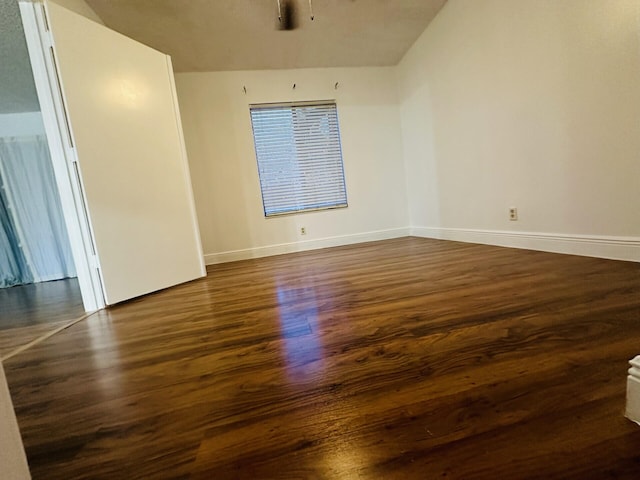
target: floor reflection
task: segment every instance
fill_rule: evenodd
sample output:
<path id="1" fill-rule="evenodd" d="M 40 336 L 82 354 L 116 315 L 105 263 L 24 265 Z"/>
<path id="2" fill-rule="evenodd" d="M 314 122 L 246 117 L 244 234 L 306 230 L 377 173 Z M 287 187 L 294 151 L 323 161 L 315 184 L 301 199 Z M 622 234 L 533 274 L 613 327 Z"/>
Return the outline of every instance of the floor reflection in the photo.
<path id="1" fill-rule="evenodd" d="M 320 337 L 318 313 L 318 306 L 314 288 L 293 288 L 277 285 L 277 294 L 280 328 L 287 375 L 291 382 L 302 383 L 315 379 L 324 374 L 325 364 L 324 349 Z"/>
<path id="2" fill-rule="evenodd" d="M 86 320 L 86 329 L 91 347 L 91 359 L 93 368 L 101 373 L 95 376 L 96 382 L 100 389 L 104 398 L 111 398 L 118 395 L 121 390 L 121 378 L 120 357 L 118 347 L 120 343 L 114 334 L 113 327 L 110 317 L 109 312 L 103 310 L 93 315 Z"/>

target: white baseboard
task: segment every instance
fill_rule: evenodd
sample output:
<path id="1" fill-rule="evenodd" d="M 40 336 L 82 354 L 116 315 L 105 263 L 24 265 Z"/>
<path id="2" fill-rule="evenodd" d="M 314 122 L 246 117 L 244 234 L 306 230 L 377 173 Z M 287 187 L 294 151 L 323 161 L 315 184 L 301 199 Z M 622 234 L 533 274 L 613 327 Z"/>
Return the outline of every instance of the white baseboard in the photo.
<path id="1" fill-rule="evenodd" d="M 411 227 L 410 231 L 412 236 L 465 242 L 543 251 L 629 261 L 640 262 L 640 237 L 611 237 L 584 235 L 573 235 L 527 232 L 519 232 L 429 227 Z"/>
<path id="2" fill-rule="evenodd" d="M 228 262 L 344 245 L 395 238 L 411 235 L 421 237 L 491 245 L 595 257 L 640 262 L 640 237 L 613 237 L 540 233 L 429 227 L 407 227 L 316 239 L 206 254 L 204 262 L 208 265 Z"/>
<path id="3" fill-rule="evenodd" d="M 346 235 L 294 242 L 237 250 L 228 251 L 216 253 L 205 254 L 205 264 L 210 265 L 228 262 L 283 254 L 359 243 L 403 237 L 410 235 L 410 229 L 408 228 L 401 228 L 368 232 L 356 234 Z"/>
<path id="4" fill-rule="evenodd" d="M 640 356 L 637 356 L 629 362 L 632 367 L 628 370 L 627 385 L 627 398 L 625 416 L 636 423 L 640 423 Z"/>

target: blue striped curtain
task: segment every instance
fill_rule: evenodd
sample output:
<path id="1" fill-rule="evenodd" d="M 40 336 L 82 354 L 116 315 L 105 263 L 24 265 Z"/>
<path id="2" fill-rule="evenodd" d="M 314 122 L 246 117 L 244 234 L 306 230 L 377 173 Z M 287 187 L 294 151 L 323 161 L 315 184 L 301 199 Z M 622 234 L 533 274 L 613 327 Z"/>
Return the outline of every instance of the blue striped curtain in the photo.
<path id="1" fill-rule="evenodd" d="M 33 277 L 21 249 L 16 232 L 16 229 L 8 210 L 4 185 L 0 177 L 0 288 L 27 283 L 33 282 Z"/>
<path id="2" fill-rule="evenodd" d="M 76 273 L 48 148 L 45 136 L 39 135 L 26 137 L 10 137 L 0 138 L 0 175 L 3 188 L 0 197 L 0 221 L 2 225 L 0 238 L 0 287 L 27 283 L 75 277 Z"/>

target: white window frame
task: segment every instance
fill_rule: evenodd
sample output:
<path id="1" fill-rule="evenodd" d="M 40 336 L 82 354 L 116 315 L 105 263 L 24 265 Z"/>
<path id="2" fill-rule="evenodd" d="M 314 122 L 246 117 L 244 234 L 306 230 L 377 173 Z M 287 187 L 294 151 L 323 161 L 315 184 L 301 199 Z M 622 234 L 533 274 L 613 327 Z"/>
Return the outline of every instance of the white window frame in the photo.
<path id="1" fill-rule="evenodd" d="M 264 214 L 266 218 L 330 209 L 344 208 L 348 206 L 340 132 L 338 120 L 337 103 L 333 100 L 320 101 L 253 104 L 249 106 Z M 277 132 L 278 125 L 282 130 Z"/>

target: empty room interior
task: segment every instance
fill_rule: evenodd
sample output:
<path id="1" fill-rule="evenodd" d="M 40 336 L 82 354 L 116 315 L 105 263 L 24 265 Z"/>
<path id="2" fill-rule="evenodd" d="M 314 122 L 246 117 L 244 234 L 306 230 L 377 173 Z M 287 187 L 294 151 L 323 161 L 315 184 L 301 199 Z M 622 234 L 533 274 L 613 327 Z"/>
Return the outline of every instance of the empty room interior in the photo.
<path id="1" fill-rule="evenodd" d="M 0 0 L 0 455 L 1 479 L 213 478 L 218 479 L 640 479 L 640 344 L 640 0 L 57 0 Z"/>

